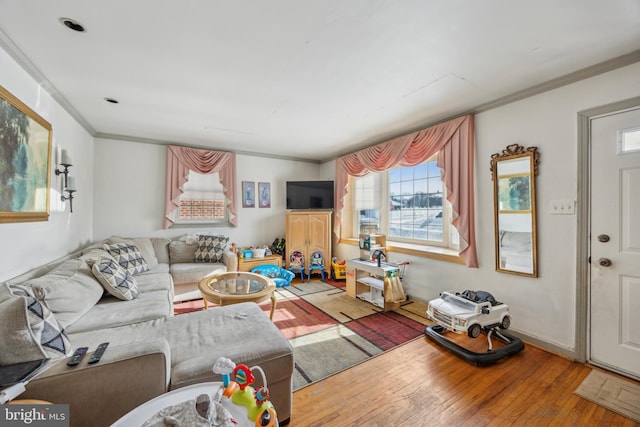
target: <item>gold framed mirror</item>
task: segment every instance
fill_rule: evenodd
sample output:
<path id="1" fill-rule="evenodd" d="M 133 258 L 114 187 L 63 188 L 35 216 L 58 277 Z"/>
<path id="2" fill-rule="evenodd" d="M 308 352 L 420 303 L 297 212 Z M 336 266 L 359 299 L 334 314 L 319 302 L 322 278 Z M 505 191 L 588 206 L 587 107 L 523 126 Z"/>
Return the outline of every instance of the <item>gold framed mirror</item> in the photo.
<path id="1" fill-rule="evenodd" d="M 535 177 L 538 173 L 539 155 L 536 147 L 530 147 L 526 148 L 518 144 L 511 144 L 499 153 L 491 155 L 491 169 L 494 191 L 495 233 L 495 271 L 532 277 L 538 277 L 537 261 L 536 228 L 536 204 Z"/>

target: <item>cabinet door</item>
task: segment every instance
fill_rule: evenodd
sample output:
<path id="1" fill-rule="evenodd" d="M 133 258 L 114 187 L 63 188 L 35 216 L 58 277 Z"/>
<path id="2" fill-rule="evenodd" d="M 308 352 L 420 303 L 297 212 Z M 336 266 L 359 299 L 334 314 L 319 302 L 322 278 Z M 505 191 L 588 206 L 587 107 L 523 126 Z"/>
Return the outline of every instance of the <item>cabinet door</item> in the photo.
<path id="1" fill-rule="evenodd" d="M 307 215 L 294 214 L 287 214 L 286 227 L 286 234 L 285 238 L 286 242 L 286 268 L 289 268 L 290 256 L 294 251 L 301 251 L 305 256 L 305 263 L 308 262 L 307 248 L 308 236 L 308 219 Z"/>
<path id="2" fill-rule="evenodd" d="M 309 257 L 315 251 L 319 251 L 323 254 L 324 260 L 324 268 L 327 273 L 330 269 L 331 261 L 331 228 L 330 213 L 322 213 L 318 214 L 309 214 L 309 223 L 308 227 L 309 233 L 308 253 Z"/>

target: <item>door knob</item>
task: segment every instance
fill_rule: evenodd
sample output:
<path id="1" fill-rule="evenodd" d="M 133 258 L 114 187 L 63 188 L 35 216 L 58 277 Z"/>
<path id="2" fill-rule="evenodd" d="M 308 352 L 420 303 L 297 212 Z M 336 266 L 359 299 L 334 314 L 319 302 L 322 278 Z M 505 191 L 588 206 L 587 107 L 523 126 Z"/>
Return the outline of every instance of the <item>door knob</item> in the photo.
<path id="1" fill-rule="evenodd" d="M 599 265 L 605 267 L 610 267 L 612 264 L 611 260 L 607 258 L 600 258 L 598 261 Z"/>
<path id="2" fill-rule="evenodd" d="M 597 236 L 598 241 L 604 243 L 609 242 L 610 238 L 607 234 L 602 234 Z"/>

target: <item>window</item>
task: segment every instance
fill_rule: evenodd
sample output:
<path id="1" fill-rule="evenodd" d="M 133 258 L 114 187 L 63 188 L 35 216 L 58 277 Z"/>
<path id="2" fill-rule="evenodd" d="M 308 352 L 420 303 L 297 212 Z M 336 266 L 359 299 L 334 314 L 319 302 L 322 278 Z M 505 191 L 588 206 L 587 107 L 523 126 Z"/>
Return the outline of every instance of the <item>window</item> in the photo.
<path id="1" fill-rule="evenodd" d="M 636 128 L 631 129 L 626 129 L 619 131 L 619 139 L 621 143 L 621 153 L 629 152 L 633 152 L 640 151 L 640 129 Z"/>
<path id="2" fill-rule="evenodd" d="M 359 233 L 372 234 L 380 233 L 380 211 L 381 199 L 379 193 L 381 187 L 380 178 L 380 174 L 371 173 L 364 177 L 356 179 L 354 183 L 355 191 L 354 190 L 356 212 L 358 212 L 358 227 Z"/>
<path id="3" fill-rule="evenodd" d="M 459 248 L 459 237 L 456 229 L 451 224 L 452 209 L 446 198 L 446 190 L 441 179 L 441 172 L 434 157 L 428 161 L 411 167 L 398 167 L 382 173 L 371 173 L 363 177 L 351 177 L 351 191 L 355 216 L 353 222 L 354 237 L 361 233 L 368 234 L 386 234 L 388 242 L 399 242 L 417 245 L 442 246 L 455 249 Z"/>
<path id="4" fill-rule="evenodd" d="M 440 170 L 433 161 L 410 167 L 403 167 L 390 170 L 388 174 L 389 180 L 389 200 L 390 206 L 388 234 L 389 238 L 396 238 L 414 240 L 443 242 L 443 224 L 442 217 L 443 201 L 442 182 L 440 178 Z"/>
<path id="5" fill-rule="evenodd" d="M 225 199 L 222 186 L 217 173 L 209 174 L 201 174 L 190 170 L 188 178 L 188 182 L 184 184 L 183 188 L 184 192 L 179 198 L 180 206 L 174 213 L 174 219 L 176 224 L 210 223 L 218 223 L 226 222 L 228 217 L 225 206 Z"/>
<path id="6" fill-rule="evenodd" d="M 209 224 L 216 223 L 223 223 L 237 226 L 237 218 L 236 195 L 233 190 L 236 186 L 235 166 L 236 164 L 235 153 L 205 150 L 170 145 L 167 148 L 167 185 L 165 191 L 165 210 L 162 228 L 166 229 L 176 222 L 203 222 L 203 219 L 184 219 L 180 221 L 179 207 L 185 191 L 203 192 L 210 194 L 210 197 L 203 197 L 200 193 L 196 197 L 186 194 L 185 200 L 205 201 L 206 206 L 208 200 L 224 200 L 224 219 L 212 219 L 205 222 Z M 202 181 L 198 176 L 202 174 L 205 183 L 202 188 L 197 187 L 195 181 Z M 185 170 L 190 171 L 186 177 L 189 184 L 184 184 Z M 182 215 L 192 215 L 192 213 L 185 213 Z M 214 212 L 216 203 L 214 201 Z"/>
<path id="7" fill-rule="evenodd" d="M 401 201 L 393 201 L 390 197 L 390 168 L 396 168 L 399 164 L 417 162 L 428 163 L 441 154 L 446 157 L 446 173 L 442 176 L 453 193 L 442 195 L 442 241 L 423 240 L 420 236 L 415 237 L 417 211 L 413 212 L 414 221 L 412 227 L 414 238 L 408 240 L 416 243 L 402 243 L 403 237 L 393 237 L 393 242 L 387 237 L 388 247 L 394 251 L 463 264 L 472 268 L 478 268 L 475 236 L 474 205 L 474 148 L 474 120 L 472 115 L 466 115 L 419 131 L 397 137 L 382 143 L 336 158 L 336 186 L 337 192 L 334 228 L 350 245 L 356 242 L 358 233 L 360 210 L 355 208 L 353 177 L 363 176 L 372 170 L 386 170 L 381 179 L 383 183 L 379 188 L 381 204 L 379 211 L 381 232 L 389 236 L 391 210 L 404 209 Z M 459 237 L 451 229 L 450 224 L 452 208 L 444 201 L 449 197 L 458 211 L 454 219 L 458 224 L 461 233 Z M 368 217 L 365 211 L 362 216 Z"/>

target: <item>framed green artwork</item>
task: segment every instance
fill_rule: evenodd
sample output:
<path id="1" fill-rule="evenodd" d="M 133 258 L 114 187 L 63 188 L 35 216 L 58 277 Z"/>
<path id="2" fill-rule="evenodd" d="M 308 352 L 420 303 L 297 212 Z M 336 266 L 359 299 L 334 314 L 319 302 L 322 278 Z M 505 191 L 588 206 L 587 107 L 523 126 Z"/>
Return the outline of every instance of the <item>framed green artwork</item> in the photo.
<path id="1" fill-rule="evenodd" d="M 50 164 L 52 137 L 52 128 L 50 124 L 9 92 L 0 85 L 0 223 L 17 222 L 47 221 L 49 216 L 50 178 Z"/>
<path id="2" fill-rule="evenodd" d="M 530 175 L 516 175 L 514 176 L 502 176 L 498 177 L 498 194 L 499 212 L 509 211 L 526 212 L 531 212 L 531 200 Z"/>

